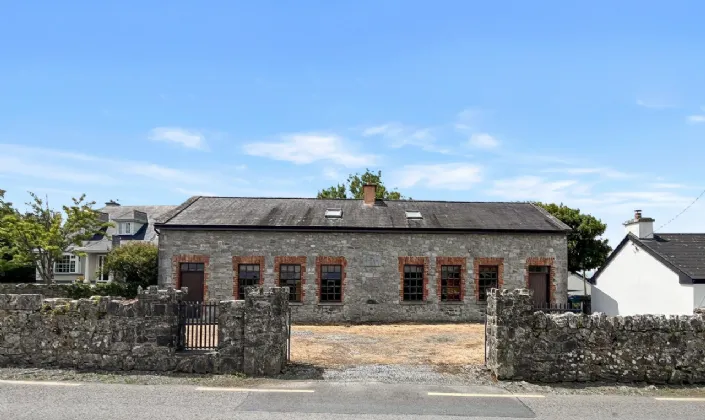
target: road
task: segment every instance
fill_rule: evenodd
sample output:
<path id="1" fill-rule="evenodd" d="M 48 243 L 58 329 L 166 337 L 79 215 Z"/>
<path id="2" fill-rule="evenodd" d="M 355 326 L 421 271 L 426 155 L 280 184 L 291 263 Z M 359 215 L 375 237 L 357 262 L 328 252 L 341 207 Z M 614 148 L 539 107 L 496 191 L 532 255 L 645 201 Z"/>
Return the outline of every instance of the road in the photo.
<path id="1" fill-rule="evenodd" d="M 492 387 L 469 387 L 398 384 L 277 381 L 251 388 L 207 388 L 195 386 L 151 385 L 122 385 L 86 383 L 0 381 L 0 419 L 7 420 L 67 419 L 126 420 L 153 419 L 270 419 L 274 420 L 383 419 L 387 420 L 416 419 L 433 420 L 466 418 L 481 419 L 511 418 L 516 419 L 533 418 L 563 420 L 567 418 L 592 419 L 689 419 L 704 418 L 705 399 L 671 400 L 658 400 L 652 397 L 606 396 L 513 395 Z"/>

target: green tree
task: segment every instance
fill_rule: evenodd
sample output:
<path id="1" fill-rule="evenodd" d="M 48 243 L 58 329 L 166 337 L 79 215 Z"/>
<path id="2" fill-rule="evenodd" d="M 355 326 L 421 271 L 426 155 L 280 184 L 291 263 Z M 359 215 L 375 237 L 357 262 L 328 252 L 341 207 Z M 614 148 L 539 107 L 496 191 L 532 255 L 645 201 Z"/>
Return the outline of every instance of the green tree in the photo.
<path id="1" fill-rule="evenodd" d="M 363 199 L 363 186 L 366 184 L 376 184 L 376 199 L 396 200 L 405 199 L 412 199 L 403 196 L 401 193 L 395 190 L 390 191 L 384 185 L 382 181 L 382 171 L 375 173 L 367 169 L 363 174 L 356 173 L 349 175 L 345 184 L 340 184 L 318 191 L 317 198 L 322 199 L 343 199 L 347 198 L 358 199 Z"/>
<path id="2" fill-rule="evenodd" d="M 49 207 L 48 200 L 40 198 L 30 191 L 32 201 L 26 204 L 30 209 L 27 213 L 22 213 L 3 200 L 0 207 L 5 206 L 5 214 L 0 221 L 0 236 L 3 240 L 0 254 L 10 255 L 9 264 L 34 264 L 43 281 L 48 284 L 54 281 L 54 264 L 57 259 L 61 258 L 64 252 L 73 252 L 76 256 L 82 254 L 71 250 L 98 234 L 103 234 L 109 223 L 102 222 L 98 211 L 92 209 L 96 202 L 85 202 L 85 194 L 78 198 L 73 198 L 72 206 L 62 206 L 63 212 L 54 210 Z"/>
<path id="3" fill-rule="evenodd" d="M 579 209 L 574 209 L 564 205 L 537 203 L 539 205 L 572 229 L 568 234 L 568 271 L 576 273 L 582 270 L 592 270 L 600 267 L 604 264 L 612 249 L 608 244 L 608 240 L 600 238 L 606 230 L 606 225 L 600 220 L 591 215 L 581 213 Z"/>
<path id="4" fill-rule="evenodd" d="M 28 281 L 32 280 L 34 273 L 33 268 L 30 264 L 15 262 L 9 252 L 12 247 L 8 239 L 0 236 L 0 282 L 11 281 Z M 13 213 L 12 203 L 5 201 L 4 197 L 5 191 L 0 188 L 0 222 L 6 216 Z"/>
<path id="5" fill-rule="evenodd" d="M 139 285 L 145 288 L 150 285 L 156 285 L 158 278 L 158 247 L 154 244 L 143 242 L 131 242 L 114 248 L 109 252 L 105 260 L 104 269 L 111 273 L 116 280 L 122 282 L 126 283 L 130 291 L 135 291 Z"/>

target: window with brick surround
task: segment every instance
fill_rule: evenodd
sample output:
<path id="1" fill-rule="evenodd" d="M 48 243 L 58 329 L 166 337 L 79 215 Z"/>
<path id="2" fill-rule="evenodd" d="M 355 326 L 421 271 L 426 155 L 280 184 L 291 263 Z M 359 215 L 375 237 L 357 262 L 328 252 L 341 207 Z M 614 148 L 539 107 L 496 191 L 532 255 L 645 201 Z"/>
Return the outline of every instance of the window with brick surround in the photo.
<path id="1" fill-rule="evenodd" d="M 342 265 L 320 265 L 320 302 L 342 302 L 342 278 L 343 272 Z"/>
<path id="2" fill-rule="evenodd" d="M 461 301 L 461 265 L 441 265 L 441 301 Z"/>
<path id="3" fill-rule="evenodd" d="M 252 286 L 258 286 L 260 283 L 260 268 L 259 264 L 238 264 L 238 299 L 241 300 L 245 299 L 245 288 Z"/>
<path id="4" fill-rule="evenodd" d="M 493 288 L 499 288 L 498 280 L 499 278 L 499 267 L 494 265 L 479 265 L 478 284 L 478 299 L 481 301 L 486 301 L 489 291 Z"/>
<path id="5" fill-rule="evenodd" d="M 423 301 L 424 295 L 424 265 L 404 265 L 403 290 L 403 301 Z"/>
<path id="6" fill-rule="evenodd" d="M 294 302 L 302 302 L 301 268 L 302 270 L 301 264 L 280 264 L 279 269 L 279 285 L 282 287 L 289 287 L 289 301 Z"/>

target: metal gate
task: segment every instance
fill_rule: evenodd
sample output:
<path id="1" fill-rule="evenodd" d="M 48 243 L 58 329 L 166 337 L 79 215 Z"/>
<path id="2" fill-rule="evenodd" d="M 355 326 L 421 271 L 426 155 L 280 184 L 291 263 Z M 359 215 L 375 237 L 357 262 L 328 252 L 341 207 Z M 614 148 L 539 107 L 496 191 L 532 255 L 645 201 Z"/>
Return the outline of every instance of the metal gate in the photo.
<path id="1" fill-rule="evenodd" d="M 180 351 L 203 350 L 215 350 L 218 346 L 218 302 L 182 302 L 178 303 L 178 327 L 177 344 L 176 349 Z"/>
<path id="2" fill-rule="evenodd" d="M 289 306 L 287 313 L 287 334 L 286 355 L 286 360 L 288 363 L 291 359 L 291 337 L 292 333 L 291 328 L 292 322 L 291 309 Z"/>

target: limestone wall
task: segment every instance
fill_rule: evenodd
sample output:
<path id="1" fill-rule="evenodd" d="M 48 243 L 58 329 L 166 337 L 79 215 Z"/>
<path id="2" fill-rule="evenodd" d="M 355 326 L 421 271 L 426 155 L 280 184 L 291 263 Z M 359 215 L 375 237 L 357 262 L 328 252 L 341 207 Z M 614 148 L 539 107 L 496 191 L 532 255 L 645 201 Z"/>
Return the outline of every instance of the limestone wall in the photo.
<path id="1" fill-rule="evenodd" d="M 624 316 L 589 315 L 568 313 L 559 315 L 552 315 L 533 311 L 530 290 L 493 290 L 488 300 L 487 319 L 487 365 L 497 378 L 543 382 L 576 381 L 642 382 L 659 383 L 705 383 L 705 319 L 698 310 L 694 316 L 658 316 L 654 315 Z"/>
<path id="2" fill-rule="evenodd" d="M 0 294 L 0 366 L 45 366 L 81 369 L 167 371 L 214 373 L 242 372 L 253 375 L 268 375 L 280 372 L 286 362 L 288 290 L 279 288 L 254 288 L 244 301 L 224 301 L 219 303 L 218 326 L 219 342 L 217 350 L 209 352 L 177 352 L 178 316 L 177 306 L 184 292 L 171 289 L 159 290 L 153 287 L 141 293 L 135 300 L 115 300 L 107 297 L 73 300 L 64 298 L 44 299 L 40 294 L 18 295 Z"/>

